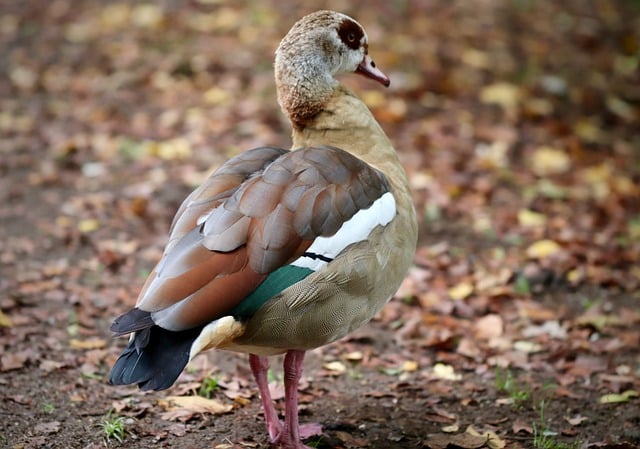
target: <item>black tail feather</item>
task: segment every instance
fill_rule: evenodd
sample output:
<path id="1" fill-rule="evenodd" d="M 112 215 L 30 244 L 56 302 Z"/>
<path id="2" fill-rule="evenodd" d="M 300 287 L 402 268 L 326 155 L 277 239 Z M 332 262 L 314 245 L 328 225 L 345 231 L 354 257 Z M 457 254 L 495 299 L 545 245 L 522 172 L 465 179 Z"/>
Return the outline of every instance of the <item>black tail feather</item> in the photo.
<path id="1" fill-rule="evenodd" d="M 114 332 L 114 336 L 120 336 L 152 327 L 156 323 L 154 323 L 150 312 L 144 311 L 137 308 L 134 308 L 116 318 L 109 329 Z"/>
<path id="2" fill-rule="evenodd" d="M 155 325 L 137 332 L 114 365 L 110 374 L 109 383 L 115 385 L 123 385 L 137 383 L 142 390 L 161 390 L 169 388 L 176 380 L 188 362 L 191 345 L 201 332 L 202 327 L 176 332 L 167 330 Z"/>

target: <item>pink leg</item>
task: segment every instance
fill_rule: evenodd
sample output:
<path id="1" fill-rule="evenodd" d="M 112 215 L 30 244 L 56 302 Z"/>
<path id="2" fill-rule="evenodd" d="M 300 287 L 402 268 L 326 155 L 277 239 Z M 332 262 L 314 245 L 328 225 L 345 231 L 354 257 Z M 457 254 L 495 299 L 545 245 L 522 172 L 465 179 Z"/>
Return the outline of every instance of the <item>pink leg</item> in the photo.
<path id="1" fill-rule="evenodd" d="M 300 439 L 301 433 L 298 417 L 298 384 L 302 374 L 302 365 L 305 352 L 300 350 L 291 350 L 286 353 L 284 364 L 285 402 L 285 415 L 284 428 L 274 443 L 283 449 L 309 449 L 308 446 L 303 445 Z M 316 424 L 309 426 L 305 426 L 302 432 L 305 436 L 312 436 L 321 432 L 321 427 Z"/>
<path id="2" fill-rule="evenodd" d="M 279 419 L 271 397 L 268 385 L 267 374 L 269 363 L 267 357 L 250 354 L 249 357 L 250 366 L 258 387 L 264 411 L 265 419 L 270 438 L 273 443 L 280 434 L 281 434 L 283 427 Z"/>

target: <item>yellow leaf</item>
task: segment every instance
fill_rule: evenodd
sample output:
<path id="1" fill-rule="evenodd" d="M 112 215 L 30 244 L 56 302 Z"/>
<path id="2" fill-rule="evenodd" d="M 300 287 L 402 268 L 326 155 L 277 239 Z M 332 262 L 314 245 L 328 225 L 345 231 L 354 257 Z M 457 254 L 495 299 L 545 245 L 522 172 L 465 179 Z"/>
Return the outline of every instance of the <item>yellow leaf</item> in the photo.
<path id="1" fill-rule="evenodd" d="M 98 338 L 93 338 L 87 340 L 71 339 L 69 342 L 70 347 L 76 349 L 98 349 L 105 348 L 107 344 L 106 345 L 106 340 Z"/>
<path id="2" fill-rule="evenodd" d="M 506 442 L 499 437 L 495 432 L 491 431 L 478 432 L 474 427 L 470 425 L 467 429 L 465 433 L 475 436 L 481 436 L 487 438 L 485 445 L 491 449 L 501 449 L 506 447 Z"/>
<path id="3" fill-rule="evenodd" d="M 0 310 L 0 327 L 12 327 L 13 324 L 12 323 L 11 319 Z"/>
<path id="4" fill-rule="evenodd" d="M 231 101 L 232 97 L 230 93 L 225 89 L 217 87 L 213 87 L 204 92 L 204 97 L 205 101 L 211 104 L 218 105 L 223 105 L 227 104 Z"/>
<path id="5" fill-rule="evenodd" d="M 78 230 L 83 233 L 87 233 L 92 232 L 100 228 L 100 223 L 98 220 L 94 219 L 84 219 L 78 222 Z"/>
<path id="6" fill-rule="evenodd" d="M 449 296 L 454 300 L 461 300 L 467 297 L 473 293 L 474 288 L 472 284 L 468 282 L 462 282 L 449 289 L 448 292 Z"/>
<path id="7" fill-rule="evenodd" d="M 210 399 L 199 396 L 170 396 L 165 399 L 159 401 L 159 404 L 169 411 L 183 409 L 198 413 L 204 413 L 221 414 L 230 412 L 234 407 L 230 404 L 226 404 L 214 399 Z"/>
<path id="8" fill-rule="evenodd" d="M 548 239 L 544 239 L 536 242 L 531 245 L 527 248 L 526 253 L 529 258 L 538 259 L 542 259 L 556 254 L 560 252 L 561 248 L 559 244 L 552 240 Z"/>
<path id="9" fill-rule="evenodd" d="M 599 398 L 599 403 L 603 404 L 622 403 L 627 402 L 632 398 L 636 398 L 640 397 L 640 393 L 635 390 L 627 390 L 622 393 L 618 394 L 605 394 Z"/>
<path id="10" fill-rule="evenodd" d="M 134 25 L 143 28 L 156 28 L 161 24 L 163 17 L 163 12 L 159 6 L 149 3 L 141 4 L 134 7 L 131 13 L 131 19 Z"/>
<path id="11" fill-rule="evenodd" d="M 480 100 L 484 103 L 493 104 L 497 104 L 508 110 L 513 109 L 519 103 L 521 95 L 521 91 L 519 87 L 513 84 L 501 82 L 499 82 L 483 88 L 480 93 Z"/>
<path id="12" fill-rule="evenodd" d="M 338 361 L 332 361 L 334 362 L 330 362 L 323 364 L 323 367 L 329 371 L 336 374 L 342 374 L 346 371 L 346 367 L 342 362 Z"/>
<path id="13" fill-rule="evenodd" d="M 485 69 L 489 67 L 490 63 L 490 59 L 488 53 L 484 52 L 474 49 L 465 49 L 461 55 L 462 62 L 472 67 L 481 69 Z"/>
<path id="14" fill-rule="evenodd" d="M 402 370 L 405 372 L 413 372 L 417 370 L 418 368 L 418 363 L 412 360 L 408 360 L 404 362 L 402 366 Z"/>
<path id="15" fill-rule="evenodd" d="M 184 138 L 176 138 L 156 143 L 152 148 L 151 153 L 164 160 L 186 159 L 191 156 L 192 152 L 190 143 Z"/>
<path id="16" fill-rule="evenodd" d="M 105 6 L 102 10 L 100 17 L 101 25 L 107 30 L 123 28 L 129 25 L 131 10 L 130 5 L 123 3 L 113 3 Z"/>
<path id="17" fill-rule="evenodd" d="M 441 363 L 436 363 L 433 367 L 433 373 L 434 377 L 447 380 L 457 381 L 462 379 L 462 375 L 455 372 L 453 366 Z"/>
<path id="18" fill-rule="evenodd" d="M 362 352 L 360 351 L 353 351 L 355 352 L 348 353 L 345 357 L 346 360 L 354 362 L 361 361 L 364 357 Z"/>
<path id="19" fill-rule="evenodd" d="M 448 433 L 452 433 L 460 431 L 459 430 L 459 424 L 457 423 L 451 425 L 445 426 L 441 428 L 442 432 Z"/>
<path id="20" fill-rule="evenodd" d="M 537 343 L 529 341 L 516 341 L 513 345 L 514 349 L 520 352 L 527 353 L 534 353 L 539 352 L 543 349 L 541 345 Z"/>
<path id="21" fill-rule="evenodd" d="M 554 148 L 546 146 L 541 146 L 533 154 L 531 160 L 532 171 L 539 176 L 544 176 L 568 172 L 566 171 L 570 170 L 571 162 L 568 156 L 564 151 Z"/>
<path id="22" fill-rule="evenodd" d="M 547 221 L 547 217 L 543 214 L 538 213 L 527 209 L 521 209 L 518 213 L 518 222 L 520 226 L 527 227 L 537 227 L 545 225 Z"/>

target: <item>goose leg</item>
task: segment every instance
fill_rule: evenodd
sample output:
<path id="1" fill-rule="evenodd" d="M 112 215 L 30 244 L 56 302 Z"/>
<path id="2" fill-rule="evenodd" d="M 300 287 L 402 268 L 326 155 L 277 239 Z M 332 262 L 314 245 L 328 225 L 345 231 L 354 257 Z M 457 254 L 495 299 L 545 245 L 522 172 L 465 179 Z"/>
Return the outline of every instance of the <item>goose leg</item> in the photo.
<path id="1" fill-rule="evenodd" d="M 304 426 L 300 429 L 298 417 L 298 386 L 302 373 L 302 367 L 305 351 L 297 350 L 291 350 L 286 353 L 284 361 L 285 404 L 285 419 L 282 431 L 274 443 L 283 449 L 310 449 L 300 441 L 301 436 L 306 437 L 316 435 L 321 433 L 321 426 L 314 424 Z"/>
<path id="2" fill-rule="evenodd" d="M 281 434 L 283 427 L 279 419 L 269 391 L 267 375 L 269 363 L 267 357 L 250 354 L 249 359 L 250 366 L 258 387 L 261 400 L 263 406 L 265 419 L 269 435 L 272 442 Z"/>

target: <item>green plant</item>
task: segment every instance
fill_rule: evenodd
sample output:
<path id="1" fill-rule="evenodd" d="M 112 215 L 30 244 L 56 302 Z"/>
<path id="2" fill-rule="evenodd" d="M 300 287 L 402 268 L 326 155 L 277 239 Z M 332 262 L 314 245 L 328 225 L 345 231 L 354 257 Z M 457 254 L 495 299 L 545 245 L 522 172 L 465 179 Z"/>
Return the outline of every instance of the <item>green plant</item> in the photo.
<path id="1" fill-rule="evenodd" d="M 309 447 L 314 448 L 318 448 L 320 445 L 324 437 L 320 436 L 318 438 L 310 441 L 307 441 L 305 444 Z"/>
<path id="2" fill-rule="evenodd" d="M 109 410 L 108 414 L 101 420 L 100 425 L 102 432 L 103 438 L 106 444 L 110 444 L 114 439 L 120 443 L 124 442 L 125 434 L 125 421 L 123 417 L 119 416 L 114 416 L 113 410 Z"/>
<path id="3" fill-rule="evenodd" d="M 518 383 L 509 369 L 502 370 L 504 369 L 497 368 L 495 375 L 495 384 L 497 389 L 508 394 L 513 406 L 516 408 L 521 408 L 526 401 L 530 399 L 532 392 L 531 388 L 528 386 L 525 388 Z"/>
<path id="4" fill-rule="evenodd" d="M 519 273 L 515 280 L 514 285 L 514 292 L 519 295 L 527 295 L 531 294 L 531 286 L 529 281 L 526 276 Z"/>
<path id="5" fill-rule="evenodd" d="M 48 402 L 43 405 L 42 409 L 44 413 L 49 414 L 53 413 L 55 411 L 55 407 L 52 403 L 48 403 Z"/>
<path id="6" fill-rule="evenodd" d="M 202 382 L 198 390 L 198 395 L 207 398 L 211 398 L 213 393 L 217 390 L 219 386 L 219 382 L 218 378 L 214 377 L 208 376 Z"/>
<path id="7" fill-rule="evenodd" d="M 546 424 L 544 415 L 546 403 L 543 399 L 539 404 L 540 411 L 539 424 L 533 423 L 533 446 L 537 449 L 579 449 L 582 445 L 582 440 L 576 440 L 572 442 L 567 442 L 559 441 L 557 437 L 557 433 L 549 429 Z"/>

